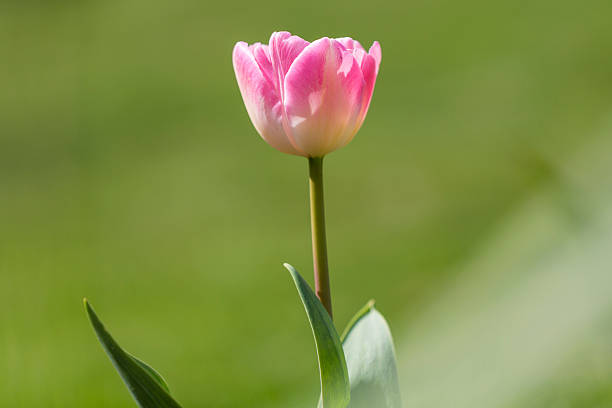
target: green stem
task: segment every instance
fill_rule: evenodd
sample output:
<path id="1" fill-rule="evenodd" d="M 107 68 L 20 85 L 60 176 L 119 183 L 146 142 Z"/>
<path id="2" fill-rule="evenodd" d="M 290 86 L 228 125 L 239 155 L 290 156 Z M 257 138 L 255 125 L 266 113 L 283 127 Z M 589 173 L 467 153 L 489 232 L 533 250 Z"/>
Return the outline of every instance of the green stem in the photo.
<path id="1" fill-rule="evenodd" d="M 315 287 L 315 293 L 332 318 L 333 317 L 329 276 L 325 221 L 324 205 L 322 157 L 316 158 L 309 159 L 309 176 L 311 221 L 313 256 Z"/>

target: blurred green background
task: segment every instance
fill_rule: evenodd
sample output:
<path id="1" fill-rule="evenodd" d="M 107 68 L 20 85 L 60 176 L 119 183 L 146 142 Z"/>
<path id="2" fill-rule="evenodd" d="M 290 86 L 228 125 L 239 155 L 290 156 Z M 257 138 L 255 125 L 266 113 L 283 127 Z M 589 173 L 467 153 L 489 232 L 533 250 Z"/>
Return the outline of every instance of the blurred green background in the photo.
<path id="1" fill-rule="evenodd" d="M 306 160 L 278 153 L 259 138 L 249 121 L 234 78 L 230 55 L 235 41 L 266 42 L 273 30 L 289 30 L 311 41 L 322 36 L 352 36 L 368 46 L 374 39 L 382 43 L 383 62 L 367 121 L 351 145 L 326 158 L 326 196 L 332 285 L 337 325 L 342 328 L 354 312 L 373 296 L 395 332 L 404 400 L 408 407 L 612 407 L 612 4 L 609 0 L 553 1 L 418 0 L 403 2 L 337 1 L 284 2 L 239 2 L 111 0 L 4 0 L 0 5 L 0 401 L 2 407 L 131 407 L 135 405 L 95 339 L 80 302 L 87 296 L 120 344 L 158 369 L 184 407 L 314 407 L 319 393 L 314 345 L 302 306 L 282 262 L 289 261 L 311 280 Z"/>

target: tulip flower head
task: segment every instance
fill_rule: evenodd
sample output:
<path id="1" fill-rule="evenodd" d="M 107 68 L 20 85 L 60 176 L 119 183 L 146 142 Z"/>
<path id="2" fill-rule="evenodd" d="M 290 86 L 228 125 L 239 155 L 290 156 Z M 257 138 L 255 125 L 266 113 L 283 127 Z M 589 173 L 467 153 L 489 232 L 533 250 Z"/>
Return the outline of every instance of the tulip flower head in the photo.
<path id="1" fill-rule="evenodd" d="M 348 144 L 362 125 L 369 107 L 381 59 L 381 47 L 376 41 L 367 53 L 359 42 L 347 37 L 335 39 L 325 37 L 310 43 L 287 32 L 274 32 L 268 45 L 257 43 L 249 46 L 246 42 L 238 42 L 233 49 L 233 64 L 239 87 L 250 118 L 257 131 L 266 142 L 281 152 L 308 157 L 321 157 Z"/>

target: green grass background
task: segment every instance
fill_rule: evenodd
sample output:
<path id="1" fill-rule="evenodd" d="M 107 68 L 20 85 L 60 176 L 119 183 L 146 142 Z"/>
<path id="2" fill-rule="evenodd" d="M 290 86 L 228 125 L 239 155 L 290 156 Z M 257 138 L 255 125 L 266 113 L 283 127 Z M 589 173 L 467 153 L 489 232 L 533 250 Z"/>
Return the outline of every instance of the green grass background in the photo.
<path id="1" fill-rule="evenodd" d="M 608 0 L 556 1 L 413 0 L 404 2 L 338 1 L 284 2 L 131 0 L 3 0 L 0 11 L 0 407 L 130 407 L 134 405 L 90 329 L 80 300 L 86 295 L 121 345 L 162 372 L 184 407 L 314 407 L 319 393 L 314 345 L 304 312 L 282 262 L 290 262 L 311 280 L 306 160 L 276 152 L 258 137 L 247 116 L 230 66 L 234 42 L 266 42 L 272 30 L 289 30 L 309 40 L 349 35 L 368 45 L 375 39 L 382 44 L 383 60 L 371 108 L 363 128 L 350 145 L 326 158 L 326 190 L 330 261 L 336 321 L 340 329 L 365 302 L 374 297 L 395 332 L 405 404 L 412 407 L 612 407 L 612 307 L 611 256 L 603 249 L 593 265 L 589 250 L 610 242 L 608 209 L 612 203 L 612 147 L 604 142 L 612 137 L 612 4 Z M 459 307 L 471 301 L 475 311 L 490 310 L 488 300 L 507 299 L 510 310 L 532 304 L 514 323 L 525 322 L 533 311 L 548 306 L 544 319 L 491 338 L 465 329 L 473 310 Z M 512 274 L 563 262 L 568 246 L 590 263 L 576 262 L 572 270 L 577 284 L 549 299 L 546 284 L 525 303 L 511 291 L 538 274 Z M 521 337 L 535 329 L 543 343 L 520 371 L 507 368 L 521 356 L 521 349 L 486 347 Z M 419 347 L 439 342 L 438 351 L 456 350 L 456 335 L 471 351 L 420 359 Z M 470 275 L 473 291 L 448 304 L 448 293 L 463 284 Z M 526 380 L 502 393 L 503 372 Z M 486 332 L 504 317 L 492 312 L 481 328 Z M 547 359 L 537 357 L 561 344 L 563 350 Z M 566 296 L 576 285 L 584 289 L 579 299 Z M 477 261 L 496 252 L 485 268 Z M 440 320 L 428 317 L 438 306 Z M 492 241 L 507 250 L 491 250 Z"/>

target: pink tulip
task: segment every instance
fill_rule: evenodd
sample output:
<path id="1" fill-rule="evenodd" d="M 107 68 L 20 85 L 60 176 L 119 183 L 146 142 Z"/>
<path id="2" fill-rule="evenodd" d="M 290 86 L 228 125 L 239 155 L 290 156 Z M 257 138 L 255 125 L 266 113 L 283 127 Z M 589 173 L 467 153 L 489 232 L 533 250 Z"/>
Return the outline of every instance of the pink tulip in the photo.
<path id="1" fill-rule="evenodd" d="M 238 42 L 233 49 L 233 64 L 239 87 L 250 118 L 257 131 L 267 143 L 281 152 L 308 157 L 321 157 L 349 143 L 362 125 L 369 107 L 381 59 L 381 49 L 376 41 L 367 53 L 358 41 L 347 38 L 332 39 L 325 37 L 310 43 L 287 32 L 274 32 L 268 45 L 257 43 L 249 46 L 246 42 Z"/>

